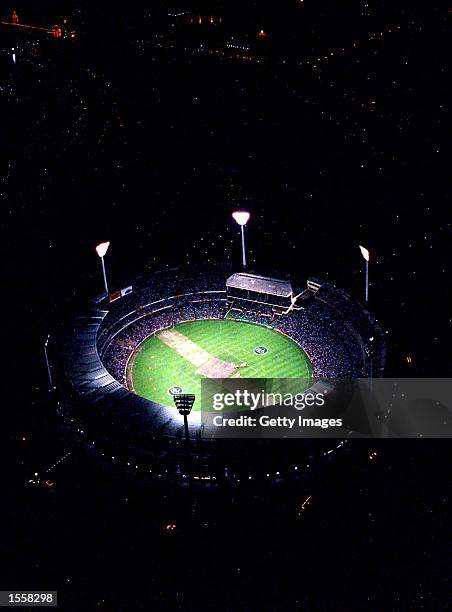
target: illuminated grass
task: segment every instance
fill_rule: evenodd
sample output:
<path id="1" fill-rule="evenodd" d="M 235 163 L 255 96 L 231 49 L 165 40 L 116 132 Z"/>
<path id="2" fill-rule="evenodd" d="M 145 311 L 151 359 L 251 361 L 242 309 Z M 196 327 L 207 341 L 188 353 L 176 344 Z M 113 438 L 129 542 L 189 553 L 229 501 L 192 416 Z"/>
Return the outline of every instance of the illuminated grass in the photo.
<path id="1" fill-rule="evenodd" d="M 270 328 L 241 321 L 225 320 L 200 320 L 176 325 L 175 329 L 214 357 L 240 366 L 247 365 L 236 370 L 242 378 L 305 378 L 310 382 L 312 374 L 311 364 L 305 352 L 290 338 Z M 197 398 L 194 409 L 200 409 L 201 383 L 201 376 L 196 373 L 197 367 L 155 336 L 151 336 L 142 343 L 132 357 L 129 364 L 128 378 L 137 394 L 153 401 L 169 406 L 174 406 L 169 389 L 175 386 L 181 387 L 183 393 L 194 393 Z M 257 347 L 266 347 L 267 353 L 257 354 L 253 351 Z"/>

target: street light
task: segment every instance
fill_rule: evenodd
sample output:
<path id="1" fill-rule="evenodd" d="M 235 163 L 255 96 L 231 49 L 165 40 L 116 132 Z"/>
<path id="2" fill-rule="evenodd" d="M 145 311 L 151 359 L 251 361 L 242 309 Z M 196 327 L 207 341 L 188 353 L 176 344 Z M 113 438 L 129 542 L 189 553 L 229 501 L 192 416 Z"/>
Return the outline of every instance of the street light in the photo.
<path id="1" fill-rule="evenodd" d="M 368 249 L 360 245 L 359 246 L 360 250 L 363 257 L 366 263 L 365 264 L 365 301 L 368 302 L 369 292 L 369 265 L 370 253 Z"/>
<path id="2" fill-rule="evenodd" d="M 188 416 L 192 409 L 195 399 L 195 394 L 177 394 L 173 396 L 174 402 L 178 410 L 180 415 L 184 417 L 185 436 L 187 444 L 188 444 L 190 440 L 188 424 Z"/>
<path id="3" fill-rule="evenodd" d="M 96 246 L 96 251 L 101 260 L 103 275 L 104 285 L 106 294 L 108 295 L 109 291 L 108 292 L 108 287 L 105 267 L 104 258 L 105 255 L 110 245 L 110 242 L 103 242 Z"/>
<path id="4" fill-rule="evenodd" d="M 241 228 L 242 248 L 242 258 L 243 268 L 246 269 L 246 262 L 245 241 L 244 228 L 248 221 L 250 217 L 250 213 L 245 211 L 236 211 L 232 213 L 233 219 L 239 224 Z"/>

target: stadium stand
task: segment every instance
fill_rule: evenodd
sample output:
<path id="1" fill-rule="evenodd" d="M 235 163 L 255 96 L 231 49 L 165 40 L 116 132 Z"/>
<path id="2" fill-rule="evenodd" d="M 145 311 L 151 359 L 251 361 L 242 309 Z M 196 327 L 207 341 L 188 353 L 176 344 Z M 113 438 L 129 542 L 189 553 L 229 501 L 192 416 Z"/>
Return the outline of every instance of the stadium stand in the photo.
<path id="1" fill-rule="evenodd" d="M 226 282 L 227 297 L 231 304 L 249 303 L 268 304 L 275 306 L 290 307 L 293 293 L 291 283 L 285 280 L 245 273 L 235 273 L 230 276 Z"/>

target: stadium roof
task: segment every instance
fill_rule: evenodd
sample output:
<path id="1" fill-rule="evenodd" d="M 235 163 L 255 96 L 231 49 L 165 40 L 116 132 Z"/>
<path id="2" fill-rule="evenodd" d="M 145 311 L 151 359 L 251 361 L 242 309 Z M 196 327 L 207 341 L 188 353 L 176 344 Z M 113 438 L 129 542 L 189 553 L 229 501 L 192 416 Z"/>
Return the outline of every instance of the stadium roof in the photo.
<path id="1" fill-rule="evenodd" d="M 246 273 L 234 273 L 226 280 L 226 286 L 229 287 L 282 297 L 290 297 L 293 292 L 290 281 L 255 275 Z"/>

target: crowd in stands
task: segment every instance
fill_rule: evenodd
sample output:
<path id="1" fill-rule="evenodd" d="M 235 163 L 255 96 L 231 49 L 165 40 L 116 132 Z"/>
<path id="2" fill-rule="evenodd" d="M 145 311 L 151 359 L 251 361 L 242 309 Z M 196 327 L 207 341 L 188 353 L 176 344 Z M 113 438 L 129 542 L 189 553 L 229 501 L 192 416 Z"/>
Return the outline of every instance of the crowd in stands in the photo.
<path id="1" fill-rule="evenodd" d="M 212 297 L 214 294 L 203 296 L 191 296 L 163 302 L 142 311 L 135 311 L 135 318 L 125 327 L 120 327 L 116 334 L 113 330 L 108 340 L 103 345 L 101 356 L 104 364 L 109 371 L 118 381 L 126 386 L 126 368 L 129 357 L 143 340 L 157 331 L 170 327 L 180 322 L 201 319 L 223 319 L 228 309 L 226 299 Z"/>
<path id="2" fill-rule="evenodd" d="M 228 303 L 224 289 L 224 278 L 210 279 L 204 276 L 200 279 L 178 279 L 168 285 L 161 286 L 156 283 L 144 286 L 121 303 L 114 303 L 99 335 L 98 346 L 101 357 L 106 367 L 117 380 L 126 386 L 126 365 L 131 354 L 144 339 L 158 331 L 184 321 L 200 319 L 214 319 L 233 318 L 272 327 L 289 336 L 305 350 L 311 361 L 315 377 L 332 379 L 358 377 L 367 375 L 369 353 L 367 348 L 370 338 L 376 338 L 376 348 L 381 337 L 381 330 L 376 333 L 375 322 L 370 315 L 341 292 L 332 288 L 321 290 L 315 298 L 305 302 L 303 308 L 295 309 L 285 315 L 275 314 L 270 306 L 261 304 Z M 378 354 L 373 354 L 375 374 L 378 370 Z"/>

